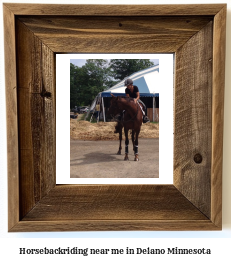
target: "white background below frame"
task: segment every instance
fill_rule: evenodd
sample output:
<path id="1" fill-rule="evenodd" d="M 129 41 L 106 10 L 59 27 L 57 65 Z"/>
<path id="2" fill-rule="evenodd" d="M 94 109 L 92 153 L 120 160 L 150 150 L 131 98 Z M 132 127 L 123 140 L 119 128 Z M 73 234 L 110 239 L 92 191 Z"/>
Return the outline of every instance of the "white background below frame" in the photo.
<path id="1" fill-rule="evenodd" d="M 173 81 L 173 54 L 90 54 L 57 54 L 56 57 L 56 184 L 173 184 Z M 70 178 L 70 120 L 69 116 L 70 110 L 70 59 L 159 59 L 159 76 L 161 87 L 160 85 L 159 97 L 160 111 L 159 116 L 160 120 L 159 127 L 159 178 Z"/>

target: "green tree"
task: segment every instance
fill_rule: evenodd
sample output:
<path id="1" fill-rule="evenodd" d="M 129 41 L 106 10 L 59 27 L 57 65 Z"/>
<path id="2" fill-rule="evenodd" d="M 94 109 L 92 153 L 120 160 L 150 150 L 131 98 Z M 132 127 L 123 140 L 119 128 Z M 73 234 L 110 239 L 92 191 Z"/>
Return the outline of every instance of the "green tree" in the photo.
<path id="1" fill-rule="evenodd" d="M 112 72 L 114 79 L 122 80 L 132 74 L 143 69 L 149 68 L 150 67 L 154 65 L 155 64 L 148 59 L 112 59 L 110 62 L 110 68 Z"/>
<path id="2" fill-rule="evenodd" d="M 74 66 L 72 63 L 70 66 L 70 83 L 71 87 L 70 96 L 71 94 L 70 100 L 70 104 L 71 108 L 77 105 L 77 106 L 86 105 L 90 105 L 98 93 L 103 91 L 113 86 L 116 82 L 113 80 L 110 68 L 109 69 L 108 61 L 103 59 L 87 59 L 85 65 L 81 67 Z"/>
<path id="3" fill-rule="evenodd" d="M 78 91 L 77 78 L 79 67 L 78 67 L 71 63 L 70 66 L 70 108 L 72 108 L 78 104 Z"/>

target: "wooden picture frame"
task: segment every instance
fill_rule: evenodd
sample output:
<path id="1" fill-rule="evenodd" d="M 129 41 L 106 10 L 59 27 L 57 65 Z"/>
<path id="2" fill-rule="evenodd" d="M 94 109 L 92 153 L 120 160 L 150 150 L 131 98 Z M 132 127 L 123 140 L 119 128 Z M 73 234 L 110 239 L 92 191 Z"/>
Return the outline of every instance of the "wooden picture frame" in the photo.
<path id="1" fill-rule="evenodd" d="M 35 231 L 145 230 L 222 230 L 222 160 L 225 53 L 226 4 L 192 5 L 74 5 L 10 4 L 4 3 L 4 26 L 7 116 L 8 193 L 8 230 L 12 232 Z M 174 185 L 56 185 L 55 176 L 55 58 L 55 53 L 175 53 L 174 166 Z"/>

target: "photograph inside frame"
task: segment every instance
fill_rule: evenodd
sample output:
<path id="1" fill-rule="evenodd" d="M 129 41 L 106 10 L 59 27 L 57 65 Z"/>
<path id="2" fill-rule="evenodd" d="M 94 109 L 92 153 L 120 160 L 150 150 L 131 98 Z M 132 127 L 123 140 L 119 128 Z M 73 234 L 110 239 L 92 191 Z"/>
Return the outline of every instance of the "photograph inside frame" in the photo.
<path id="1" fill-rule="evenodd" d="M 57 73 L 56 78 L 57 104 L 56 113 L 57 117 L 56 132 L 57 136 L 56 161 L 56 184 L 158 184 L 172 184 L 173 176 L 173 126 L 174 54 L 130 55 L 99 55 L 58 54 L 56 58 Z M 69 84 L 69 93 L 61 91 L 64 85 L 66 90 Z M 69 113 L 66 109 L 70 110 L 70 119 L 66 118 Z M 68 78 L 65 72 L 68 65 Z M 63 80 L 68 79 L 68 83 Z M 67 137 L 69 135 L 69 143 Z"/>
<path id="2" fill-rule="evenodd" d="M 159 83 L 159 59 L 70 59 L 70 178 L 159 178 L 159 88 L 161 87 Z"/>

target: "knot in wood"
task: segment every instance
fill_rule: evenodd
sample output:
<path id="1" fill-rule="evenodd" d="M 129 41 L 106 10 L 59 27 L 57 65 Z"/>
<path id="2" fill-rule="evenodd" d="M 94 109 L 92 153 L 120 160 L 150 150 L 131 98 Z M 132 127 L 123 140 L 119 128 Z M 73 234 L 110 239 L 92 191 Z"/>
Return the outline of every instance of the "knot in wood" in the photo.
<path id="1" fill-rule="evenodd" d="M 200 164 L 202 161 L 202 155 L 198 153 L 196 154 L 195 154 L 194 158 L 194 162 L 198 164 Z"/>
<path id="2" fill-rule="evenodd" d="M 51 99 L 51 93 L 46 91 L 47 90 L 44 90 L 40 93 L 41 97 Z"/>

